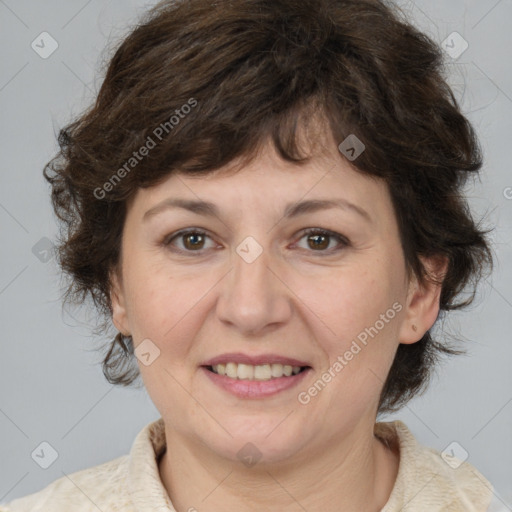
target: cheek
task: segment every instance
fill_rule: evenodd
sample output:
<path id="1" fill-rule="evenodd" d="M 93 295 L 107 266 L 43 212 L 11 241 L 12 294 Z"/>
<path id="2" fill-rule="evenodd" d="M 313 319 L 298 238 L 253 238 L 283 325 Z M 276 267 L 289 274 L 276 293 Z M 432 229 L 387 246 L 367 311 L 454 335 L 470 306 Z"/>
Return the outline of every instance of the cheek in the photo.
<path id="1" fill-rule="evenodd" d="M 324 325 L 324 332 L 330 333 L 336 347 L 341 349 L 354 338 L 378 322 L 378 330 L 387 331 L 396 315 L 394 309 L 386 315 L 396 300 L 397 295 L 392 284 L 385 275 L 378 271 L 371 271 L 364 269 L 347 268 L 332 274 L 314 284 L 304 281 L 301 287 L 305 292 L 300 295 L 303 300 L 318 317 L 317 322 L 321 321 Z M 385 328 L 381 324 L 381 315 L 385 315 Z"/>
<path id="2" fill-rule="evenodd" d="M 328 382 L 329 391 L 320 399 L 334 402 L 338 405 L 333 409 L 332 414 L 340 419 L 346 411 L 362 411 L 377 399 L 392 362 L 397 344 L 397 328 L 399 315 L 402 308 L 392 274 L 388 272 L 376 261 L 374 265 L 366 265 L 358 271 L 354 267 L 337 272 L 334 279 L 324 280 L 303 289 L 308 290 L 307 294 L 301 296 L 314 314 L 309 313 L 311 325 L 316 325 L 314 335 L 319 349 L 325 356 L 318 377 Z"/>
<path id="3" fill-rule="evenodd" d="M 150 339 L 159 347 L 160 351 L 168 356 L 166 360 L 172 363 L 175 367 L 187 359 L 192 348 L 193 342 L 204 321 L 212 304 L 216 284 L 218 284 L 219 276 L 209 270 L 193 271 L 173 268 L 166 262 L 153 263 L 150 256 L 132 262 L 132 270 L 128 276 L 129 315 L 136 340 Z"/>
<path id="4" fill-rule="evenodd" d="M 149 265 L 149 258 L 144 262 L 142 258 L 138 261 L 134 260 L 130 262 L 131 266 L 125 266 L 131 270 L 126 273 L 127 279 L 127 295 L 130 299 L 127 303 L 127 312 L 132 324 L 136 339 L 151 338 L 162 350 L 164 347 L 163 339 L 173 333 L 173 328 L 179 325 L 179 320 L 183 317 L 188 306 L 187 289 L 179 280 L 174 279 L 164 272 L 164 269 Z"/>

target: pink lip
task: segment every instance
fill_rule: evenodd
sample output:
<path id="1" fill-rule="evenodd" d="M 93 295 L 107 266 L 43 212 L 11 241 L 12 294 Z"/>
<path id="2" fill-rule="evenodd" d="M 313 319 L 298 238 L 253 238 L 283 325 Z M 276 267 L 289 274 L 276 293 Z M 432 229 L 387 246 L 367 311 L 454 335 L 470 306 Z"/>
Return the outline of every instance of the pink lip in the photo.
<path id="1" fill-rule="evenodd" d="M 251 356 L 241 353 L 226 353 L 215 357 L 203 363 L 202 366 L 213 366 L 219 364 L 231 362 L 252 365 L 273 364 L 271 363 L 286 365 L 305 367 L 303 366 L 311 366 L 306 362 L 305 362 L 275 354 L 264 354 L 257 356 Z"/>
<path id="2" fill-rule="evenodd" d="M 205 367 L 201 367 L 201 369 L 213 383 L 239 398 L 251 398 L 255 399 L 269 397 L 291 388 L 299 384 L 311 370 L 311 368 L 307 369 L 298 374 L 287 377 L 274 378 L 266 381 L 256 381 L 235 379 L 225 376 L 219 375 L 209 370 Z"/>

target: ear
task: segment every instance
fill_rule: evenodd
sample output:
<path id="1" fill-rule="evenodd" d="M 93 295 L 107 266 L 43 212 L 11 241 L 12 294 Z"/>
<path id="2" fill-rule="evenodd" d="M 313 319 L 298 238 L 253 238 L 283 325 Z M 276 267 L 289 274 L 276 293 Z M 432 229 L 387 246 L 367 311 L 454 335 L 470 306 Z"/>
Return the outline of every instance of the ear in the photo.
<path id="1" fill-rule="evenodd" d="M 118 269 L 116 269 L 110 272 L 110 281 L 111 285 L 110 292 L 110 298 L 112 306 L 112 320 L 115 326 L 123 335 L 127 336 L 131 334 L 131 331 L 129 327 L 128 318 L 125 299 L 125 295 L 123 287 L 122 278 Z"/>
<path id="2" fill-rule="evenodd" d="M 420 257 L 427 272 L 431 276 L 438 282 L 436 283 L 427 278 L 425 284 L 421 285 L 414 274 L 410 281 L 405 307 L 405 315 L 399 333 L 399 342 L 405 344 L 411 344 L 420 340 L 423 336 L 434 324 L 438 316 L 440 307 L 439 306 L 442 287 L 442 283 L 446 274 L 449 262 L 447 257 L 441 256 L 435 256 L 427 258 Z"/>

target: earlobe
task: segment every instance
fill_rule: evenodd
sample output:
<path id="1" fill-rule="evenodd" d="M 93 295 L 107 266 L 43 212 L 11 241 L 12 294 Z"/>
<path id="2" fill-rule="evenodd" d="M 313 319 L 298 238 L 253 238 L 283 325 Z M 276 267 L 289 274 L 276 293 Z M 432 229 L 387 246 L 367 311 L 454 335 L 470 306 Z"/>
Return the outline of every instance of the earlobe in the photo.
<path id="1" fill-rule="evenodd" d="M 123 334 L 127 336 L 130 335 L 130 330 L 128 325 L 124 295 L 122 284 L 122 281 L 117 271 L 113 270 L 110 274 L 110 299 L 112 307 L 112 321 L 116 328 Z"/>
<path id="2" fill-rule="evenodd" d="M 407 298 L 405 308 L 405 313 L 399 334 L 399 342 L 405 344 L 411 344 L 420 340 L 424 335 L 434 324 L 438 316 L 440 308 L 440 299 L 442 288 L 442 284 L 448 268 L 448 257 L 435 256 L 428 258 L 420 258 L 428 274 L 423 283 L 420 283 L 416 275 L 410 280 Z"/>

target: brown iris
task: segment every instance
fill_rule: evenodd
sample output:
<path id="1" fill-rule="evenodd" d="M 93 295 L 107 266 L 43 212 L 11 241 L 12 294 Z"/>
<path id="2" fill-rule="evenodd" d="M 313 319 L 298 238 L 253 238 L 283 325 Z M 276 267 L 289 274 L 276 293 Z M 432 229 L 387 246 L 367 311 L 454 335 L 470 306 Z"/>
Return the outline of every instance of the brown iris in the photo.
<path id="1" fill-rule="evenodd" d="M 308 243 L 312 241 L 313 241 L 313 245 L 310 244 L 310 247 L 314 249 L 324 249 L 328 247 L 329 243 L 329 237 L 326 235 L 321 234 L 318 234 L 314 235 L 310 235 L 308 238 Z"/>
<path id="2" fill-rule="evenodd" d="M 190 233 L 183 235 L 184 244 L 187 249 L 201 249 L 201 241 L 204 245 L 204 237 L 202 234 L 196 233 Z M 192 241 L 191 242 L 189 246 L 188 241 Z"/>

